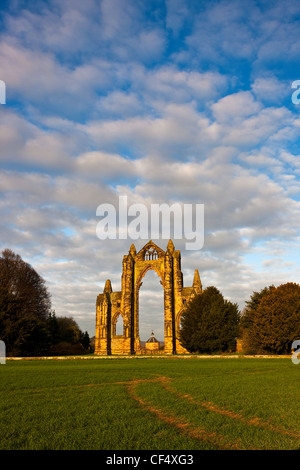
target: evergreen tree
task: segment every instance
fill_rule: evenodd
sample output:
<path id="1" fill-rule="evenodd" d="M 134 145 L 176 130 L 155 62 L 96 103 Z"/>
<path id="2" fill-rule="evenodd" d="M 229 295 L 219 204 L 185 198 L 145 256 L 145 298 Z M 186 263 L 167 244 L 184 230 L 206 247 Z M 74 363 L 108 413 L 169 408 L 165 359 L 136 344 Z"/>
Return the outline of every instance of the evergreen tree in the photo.
<path id="1" fill-rule="evenodd" d="M 224 299 L 223 296 L 217 288 L 210 286 L 201 293 L 197 295 L 190 301 L 182 315 L 181 320 L 180 343 L 190 352 L 208 353 L 233 351 L 236 347 L 236 340 L 238 333 L 239 313 L 238 306 Z"/>
<path id="2" fill-rule="evenodd" d="M 89 335 L 87 331 L 85 331 L 85 333 L 81 335 L 81 339 L 80 341 L 85 350 L 89 350 L 90 346 L 90 339 Z"/>

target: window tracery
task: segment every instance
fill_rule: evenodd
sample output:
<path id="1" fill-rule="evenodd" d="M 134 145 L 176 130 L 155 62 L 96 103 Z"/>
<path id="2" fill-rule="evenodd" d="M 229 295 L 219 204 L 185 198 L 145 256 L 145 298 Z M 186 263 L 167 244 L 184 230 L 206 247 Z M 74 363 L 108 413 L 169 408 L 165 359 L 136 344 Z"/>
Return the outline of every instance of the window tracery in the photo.
<path id="1" fill-rule="evenodd" d="M 145 260 L 154 260 L 158 259 L 158 254 L 156 249 L 150 247 L 145 253 Z"/>

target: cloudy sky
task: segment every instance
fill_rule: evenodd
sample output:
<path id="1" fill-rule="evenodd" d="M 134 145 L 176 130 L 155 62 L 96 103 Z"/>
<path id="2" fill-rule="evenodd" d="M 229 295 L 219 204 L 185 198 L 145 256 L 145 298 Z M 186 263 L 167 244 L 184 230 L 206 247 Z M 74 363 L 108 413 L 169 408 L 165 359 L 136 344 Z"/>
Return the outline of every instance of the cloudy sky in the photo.
<path id="1" fill-rule="evenodd" d="M 292 82 L 300 79 L 300 3 L 293 0 L 220 1 L 182 0 L 36 0 L 2 0 L 0 4 L 0 79 L 6 83 L 6 104 L 0 104 L 0 196 L 1 249 L 10 248 L 19 254 L 43 276 L 52 295 L 52 303 L 58 316 L 72 316 L 93 337 L 95 330 L 95 301 L 107 278 L 111 279 L 113 290 L 120 290 L 122 259 L 132 244 L 131 239 L 101 240 L 96 236 L 97 207 L 107 202 L 118 208 L 119 196 L 127 196 L 129 205 L 140 203 L 149 208 L 153 203 L 205 204 L 204 243 L 202 250 L 185 250 L 185 238 L 174 240 L 175 248 L 181 250 L 184 286 L 192 285 L 194 268 L 198 268 L 204 288 L 214 284 L 226 298 L 243 306 L 254 290 L 290 281 L 300 283 L 299 259 L 300 195 L 300 105 L 292 103 Z M 141 292 L 141 337 L 147 340 L 153 328 L 158 339 L 162 339 L 162 289 L 155 273 L 151 271 L 145 276 Z M 165 250 L 168 240 L 157 238 L 156 243 Z M 134 240 L 138 251 L 148 240 Z"/>

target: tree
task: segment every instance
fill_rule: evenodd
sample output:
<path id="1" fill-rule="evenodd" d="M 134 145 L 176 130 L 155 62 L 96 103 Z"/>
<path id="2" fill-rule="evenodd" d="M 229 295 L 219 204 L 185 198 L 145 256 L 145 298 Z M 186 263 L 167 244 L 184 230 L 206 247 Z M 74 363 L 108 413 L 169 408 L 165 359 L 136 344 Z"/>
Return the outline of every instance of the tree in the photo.
<path id="1" fill-rule="evenodd" d="M 51 304 L 50 295 L 45 284 L 45 280 L 37 273 L 31 265 L 22 260 L 21 256 L 8 249 L 4 249 L 0 258 L 0 338 L 5 342 L 7 354 L 12 355 L 39 355 L 46 351 L 48 346 L 48 338 L 46 326 L 47 319 L 51 310 Z"/>
<path id="2" fill-rule="evenodd" d="M 75 320 L 71 317 L 56 317 L 54 312 L 49 316 L 48 323 L 48 330 L 52 339 L 49 353 L 57 355 L 74 354 L 82 354 L 89 350 L 90 342 L 89 336 L 87 332 L 83 333 Z"/>
<path id="3" fill-rule="evenodd" d="M 286 354 L 291 351 L 291 345 L 293 341 L 300 338 L 300 285 L 293 283 L 286 283 L 276 287 L 272 286 L 266 287 L 258 293 L 254 291 L 250 301 L 246 302 L 246 306 L 241 323 L 243 348 L 246 353 L 255 353 Z"/>
<path id="4" fill-rule="evenodd" d="M 188 304 L 182 315 L 181 320 L 180 343 L 190 352 L 206 353 L 233 351 L 236 347 L 236 340 L 238 333 L 238 325 L 240 316 L 237 304 L 234 304 L 224 299 L 223 296 L 217 288 L 211 286 L 206 289 L 200 294 L 196 295 Z"/>
<path id="5" fill-rule="evenodd" d="M 9 249 L 5 249 L 2 253 L 2 257 L 0 257 L 0 285 L 16 298 L 19 304 L 19 308 L 24 316 L 33 316 L 42 320 L 46 320 L 51 310 L 51 306 L 50 295 L 45 284 L 45 280 L 37 273 L 31 265 L 23 261 L 21 257 Z"/>
<path id="6" fill-rule="evenodd" d="M 255 330 L 253 328 L 253 319 L 260 301 L 265 294 L 269 292 L 269 287 L 265 287 L 259 292 L 255 292 L 250 296 L 250 300 L 245 302 L 246 306 L 241 317 L 240 326 L 240 336 L 242 340 L 242 345 L 243 351 L 247 354 L 263 354 L 264 351 Z"/>
<path id="7" fill-rule="evenodd" d="M 7 354 L 12 350 L 15 342 L 18 336 L 18 331 L 17 324 L 19 320 L 18 315 L 18 307 L 19 303 L 17 298 L 11 293 L 7 287 L 2 286 L 0 280 L 0 339 L 4 341 L 6 346 L 6 350 Z"/>
<path id="8" fill-rule="evenodd" d="M 46 325 L 46 322 L 29 316 L 27 317 L 20 318 L 18 322 L 15 326 L 16 330 L 18 334 L 16 338 L 10 351 L 11 356 L 40 356 L 47 354 L 49 346 L 49 337 Z"/>
<path id="9" fill-rule="evenodd" d="M 91 344 L 89 343 L 91 343 L 89 335 L 87 331 L 84 331 L 86 332 L 81 334 L 81 339 L 80 341 L 82 345 L 85 348 L 83 349 L 89 350 Z"/>
<path id="10" fill-rule="evenodd" d="M 55 344 L 59 341 L 59 326 L 55 311 L 55 310 L 49 314 L 47 321 L 47 328 L 50 340 L 50 344 L 51 346 Z"/>
<path id="11" fill-rule="evenodd" d="M 68 317 L 64 316 L 65 317 L 59 317 L 57 318 L 58 326 L 58 333 L 59 341 L 67 342 L 70 343 L 75 344 L 80 342 L 81 335 L 82 333 L 77 323 L 72 317 Z"/>

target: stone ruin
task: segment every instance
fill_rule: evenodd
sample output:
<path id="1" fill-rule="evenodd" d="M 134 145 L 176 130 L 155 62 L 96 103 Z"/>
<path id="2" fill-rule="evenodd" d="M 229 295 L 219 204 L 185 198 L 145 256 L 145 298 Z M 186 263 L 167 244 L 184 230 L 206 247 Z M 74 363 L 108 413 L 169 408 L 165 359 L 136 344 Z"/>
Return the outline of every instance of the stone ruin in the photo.
<path id="1" fill-rule="evenodd" d="M 202 292 L 202 287 L 198 271 L 196 268 L 192 287 L 183 287 L 183 275 L 181 269 L 181 254 L 179 250 L 175 250 L 173 242 L 169 240 L 166 252 L 150 240 L 137 254 L 134 244 L 130 247 L 129 253 L 123 257 L 123 269 L 121 281 L 121 291 L 113 292 L 110 280 L 106 281 L 103 293 L 98 294 L 96 305 L 95 355 L 135 355 L 142 354 L 142 350 L 139 333 L 139 291 L 142 284 L 142 280 L 148 270 L 155 270 L 160 278 L 164 291 L 164 354 L 183 354 L 187 353 L 186 349 L 179 343 L 180 319 L 185 306 L 192 296 Z M 123 321 L 123 335 L 116 334 L 116 324 L 121 314 Z"/>

